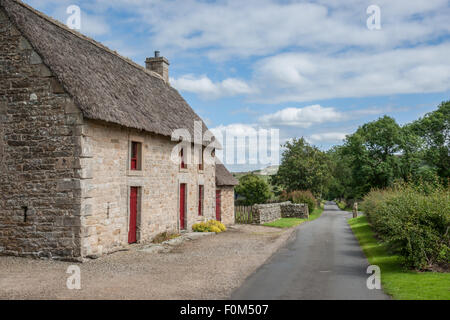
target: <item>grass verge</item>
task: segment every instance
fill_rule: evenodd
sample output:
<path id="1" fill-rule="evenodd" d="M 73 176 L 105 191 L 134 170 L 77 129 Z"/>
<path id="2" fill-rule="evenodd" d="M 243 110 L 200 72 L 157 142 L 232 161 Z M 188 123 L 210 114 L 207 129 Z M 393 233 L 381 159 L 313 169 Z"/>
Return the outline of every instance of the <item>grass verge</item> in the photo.
<path id="1" fill-rule="evenodd" d="M 297 226 L 306 221 L 311 221 L 317 219 L 322 213 L 324 209 L 321 206 L 320 208 L 316 208 L 310 215 L 308 219 L 294 218 L 282 218 L 272 222 L 263 224 L 264 226 L 280 228 L 289 228 Z"/>
<path id="2" fill-rule="evenodd" d="M 385 245 L 377 240 L 365 216 L 350 219 L 349 223 L 354 233 L 371 265 L 378 265 L 381 270 L 381 280 L 384 291 L 395 299 L 404 300 L 450 300 L 450 273 L 424 272 L 418 272 L 406 270 L 401 263 L 401 257 L 389 253 Z"/>

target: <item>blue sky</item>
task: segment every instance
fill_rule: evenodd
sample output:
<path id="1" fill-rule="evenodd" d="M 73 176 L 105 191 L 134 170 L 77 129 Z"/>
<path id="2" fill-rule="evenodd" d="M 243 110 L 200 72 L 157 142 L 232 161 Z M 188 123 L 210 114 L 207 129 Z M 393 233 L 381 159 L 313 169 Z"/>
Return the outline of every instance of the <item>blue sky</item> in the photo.
<path id="1" fill-rule="evenodd" d="M 407 123 L 435 109 L 442 100 L 450 100 L 450 2 L 446 0 L 404 0 L 288 1 L 250 0 L 246 1 L 168 0 L 25 0 L 28 4 L 63 22 L 67 20 L 66 10 L 69 5 L 76 4 L 82 9 L 81 31 L 142 65 L 147 57 L 157 50 L 170 61 L 170 82 L 184 97 L 214 132 L 227 129 L 237 135 L 262 128 L 279 128 L 280 143 L 292 138 L 303 136 L 312 143 L 324 149 L 340 143 L 345 135 L 351 133 L 360 125 L 386 114 L 392 116 L 401 124 Z M 366 21 L 370 15 L 366 13 L 367 7 L 373 4 L 380 6 L 381 30 L 368 30 Z M 253 169 L 259 165 L 229 165 L 230 170 Z"/>

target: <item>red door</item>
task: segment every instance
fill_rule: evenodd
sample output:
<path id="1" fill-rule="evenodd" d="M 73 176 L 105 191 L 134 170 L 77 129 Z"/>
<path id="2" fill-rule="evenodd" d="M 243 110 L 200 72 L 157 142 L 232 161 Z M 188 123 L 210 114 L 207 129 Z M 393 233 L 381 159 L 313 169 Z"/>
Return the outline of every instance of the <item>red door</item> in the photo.
<path id="1" fill-rule="evenodd" d="M 136 234 L 137 224 L 137 202 L 138 188 L 136 187 L 131 187 L 130 194 L 130 213 L 129 230 L 128 241 L 131 245 L 131 243 L 135 243 L 137 240 Z"/>
<path id="2" fill-rule="evenodd" d="M 186 201 L 186 184 L 180 184 L 180 229 L 183 230 L 185 229 L 185 219 Z"/>
<path id="3" fill-rule="evenodd" d="M 221 190 L 216 190 L 216 219 L 217 221 L 221 221 Z"/>

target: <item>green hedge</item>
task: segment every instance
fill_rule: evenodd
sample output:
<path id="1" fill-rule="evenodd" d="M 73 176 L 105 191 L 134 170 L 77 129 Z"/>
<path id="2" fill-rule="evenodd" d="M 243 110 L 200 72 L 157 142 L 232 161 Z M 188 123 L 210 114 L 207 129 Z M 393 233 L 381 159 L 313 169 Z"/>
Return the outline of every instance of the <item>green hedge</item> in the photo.
<path id="1" fill-rule="evenodd" d="M 302 190 L 296 190 L 298 191 L 293 191 L 289 193 L 283 192 L 280 198 L 283 201 L 290 201 L 294 203 L 301 204 L 306 204 L 308 205 L 309 213 L 311 214 L 314 210 L 316 206 L 317 200 L 309 190 L 304 191 Z"/>
<path id="2" fill-rule="evenodd" d="M 450 260 L 450 203 L 449 190 L 441 187 L 430 188 L 426 186 L 417 186 L 401 184 L 388 189 L 371 191 L 364 199 L 362 208 L 378 236 L 388 243 L 391 249 L 403 257 L 406 265 L 419 270 L 426 270 L 438 265 L 448 269 Z"/>

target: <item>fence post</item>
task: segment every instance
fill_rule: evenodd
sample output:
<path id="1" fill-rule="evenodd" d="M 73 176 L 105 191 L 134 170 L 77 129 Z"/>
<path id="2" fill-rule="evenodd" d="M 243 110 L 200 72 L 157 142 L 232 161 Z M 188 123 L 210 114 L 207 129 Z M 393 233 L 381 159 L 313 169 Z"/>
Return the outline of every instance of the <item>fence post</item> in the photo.
<path id="1" fill-rule="evenodd" d="M 354 202 L 353 209 L 353 218 L 356 218 L 358 214 L 358 206 L 357 202 Z"/>

